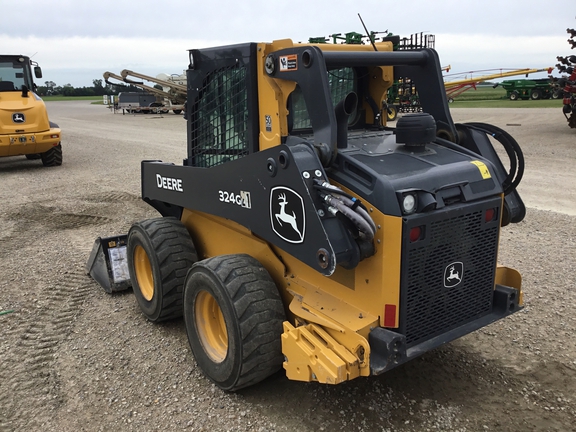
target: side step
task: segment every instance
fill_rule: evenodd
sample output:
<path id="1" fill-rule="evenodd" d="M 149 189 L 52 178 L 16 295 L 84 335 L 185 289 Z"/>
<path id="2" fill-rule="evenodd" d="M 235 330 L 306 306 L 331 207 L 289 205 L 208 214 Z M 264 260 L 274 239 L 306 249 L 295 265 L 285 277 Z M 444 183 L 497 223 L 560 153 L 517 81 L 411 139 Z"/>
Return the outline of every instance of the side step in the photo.
<path id="1" fill-rule="evenodd" d="M 98 237 L 95 242 L 86 265 L 86 273 L 99 283 L 106 292 L 109 293 L 126 290 L 131 287 L 130 277 L 127 258 L 127 234 L 104 238 Z"/>

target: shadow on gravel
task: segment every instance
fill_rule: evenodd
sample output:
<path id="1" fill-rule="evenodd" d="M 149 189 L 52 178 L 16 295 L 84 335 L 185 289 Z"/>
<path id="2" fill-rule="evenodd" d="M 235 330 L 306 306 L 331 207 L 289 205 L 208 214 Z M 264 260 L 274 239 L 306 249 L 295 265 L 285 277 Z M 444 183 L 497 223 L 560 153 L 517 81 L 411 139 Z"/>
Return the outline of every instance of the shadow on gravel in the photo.
<path id="1" fill-rule="evenodd" d="M 48 168 L 43 166 L 41 160 L 29 160 L 22 156 L 16 156 L 14 157 L 0 157 L 0 173 L 11 173 L 16 172 L 23 173 L 38 170 L 44 170 L 52 168 L 58 169 L 60 167 L 52 167 Z"/>
<path id="2" fill-rule="evenodd" d="M 335 386 L 288 381 L 282 371 L 260 384 L 239 392 L 247 402 L 271 417 L 279 418 L 278 424 L 288 425 L 288 430 L 380 430 L 390 428 L 394 430 L 512 430 L 562 430 L 562 425 L 570 424 L 569 410 L 562 416 L 555 415 L 552 419 L 547 406 L 539 398 L 537 377 L 527 377 L 518 375 L 502 363 L 485 360 L 464 346 L 448 345 L 427 354 L 380 376 L 363 378 Z M 512 412 L 522 413 L 517 417 L 511 416 Z"/>

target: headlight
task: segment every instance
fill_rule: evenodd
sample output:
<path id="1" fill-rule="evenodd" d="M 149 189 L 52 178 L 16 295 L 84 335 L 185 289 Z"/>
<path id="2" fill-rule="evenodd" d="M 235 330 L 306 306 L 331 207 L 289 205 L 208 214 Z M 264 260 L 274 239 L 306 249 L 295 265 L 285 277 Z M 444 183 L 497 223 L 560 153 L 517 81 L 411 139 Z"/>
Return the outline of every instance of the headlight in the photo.
<path id="1" fill-rule="evenodd" d="M 402 199 L 402 209 L 404 214 L 410 214 L 415 212 L 417 206 L 417 202 L 416 195 L 414 194 L 405 194 Z"/>

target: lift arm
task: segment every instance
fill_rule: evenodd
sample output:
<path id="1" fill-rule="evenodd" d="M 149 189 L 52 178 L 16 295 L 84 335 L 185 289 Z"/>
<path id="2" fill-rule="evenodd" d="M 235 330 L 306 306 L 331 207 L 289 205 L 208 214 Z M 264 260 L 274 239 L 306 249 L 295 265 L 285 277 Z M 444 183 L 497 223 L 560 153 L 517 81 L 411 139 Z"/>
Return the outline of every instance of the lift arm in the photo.
<path id="1" fill-rule="evenodd" d="M 181 93 L 185 95 L 187 91 L 186 85 L 183 85 L 153 77 L 143 74 L 135 72 L 130 70 L 125 69 L 121 71 L 121 75 L 125 81 L 129 76 L 131 76 L 162 85 L 164 87 L 169 87 L 177 93 Z"/>
<path id="2" fill-rule="evenodd" d="M 122 77 L 111 72 L 105 72 L 103 76 L 107 84 L 116 85 L 118 84 L 109 81 L 110 78 L 139 87 L 155 95 L 171 100 L 173 103 L 180 104 L 184 103 L 186 99 L 185 92 L 183 95 L 179 93 L 169 93 L 150 86 L 144 84 L 140 82 L 136 82 Z"/>

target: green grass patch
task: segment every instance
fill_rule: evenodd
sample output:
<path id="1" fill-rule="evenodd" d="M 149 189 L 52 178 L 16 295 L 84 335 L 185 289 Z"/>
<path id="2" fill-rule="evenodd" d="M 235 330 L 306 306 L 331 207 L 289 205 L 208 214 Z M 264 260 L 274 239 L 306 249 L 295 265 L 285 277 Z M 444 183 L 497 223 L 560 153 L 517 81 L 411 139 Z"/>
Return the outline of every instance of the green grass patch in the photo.
<path id="1" fill-rule="evenodd" d="M 506 99 L 506 91 L 501 87 L 484 86 L 475 88 L 469 88 L 461 94 L 455 95 L 455 93 L 450 93 L 451 89 L 447 89 L 447 95 L 457 101 L 484 100 L 489 100 Z M 456 93 L 461 90 L 454 90 Z"/>
<path id="2" fill-rule="evenodd" d="M 561 99 L 559 100 L 550 99 L 544 100 L 524 100 L 510 101 L 509 99 L 487 100 L 460 100 L 456 99 L 453 103 L 449 104 L 449 108 L 556 108 L 561 109 L 563 104 Z"/>
<path id="3" fill-rule="evenodd" d="M 483 107 L 490 108 L 549 108 L 562 107 L 562 99 L 549 99 L 533 100 L 527 99 L 512 101 L 507 98 L 506 92 L 502 87 L 482 86 L 475 89 L 471 88 L 458 95 L 450 94 L 447 93 L 448 97 L 452 97 L 455 101 L 449 106 L 460 108 L 468 107 L 473 108 L 479 108 Z"/>

